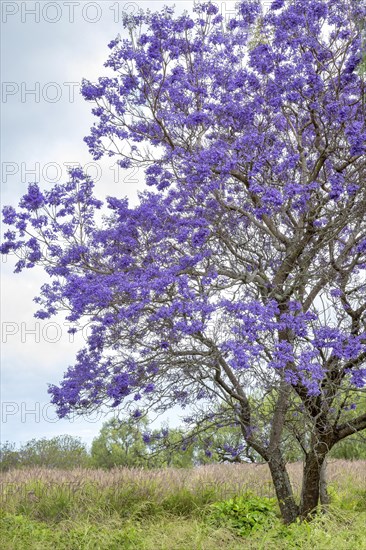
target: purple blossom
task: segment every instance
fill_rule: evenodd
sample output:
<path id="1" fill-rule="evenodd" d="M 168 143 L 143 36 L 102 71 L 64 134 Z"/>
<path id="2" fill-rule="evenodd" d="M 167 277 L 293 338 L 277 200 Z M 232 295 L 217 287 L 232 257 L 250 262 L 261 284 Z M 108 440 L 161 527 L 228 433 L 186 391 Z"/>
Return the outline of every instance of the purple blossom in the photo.
<path id="1" fill-rule="evenodd" d="M 274 0 L 271 5 L 271 10 L 278 10 L 282 8 L 284 4 L 284 0 Z"/>
<path id="2" fill-rule="evenodd" d="M 351 380 L 354 385 L 358 388 L 362 388 L 365 386 L 366 382 L 366 369 L 354 369 L 351 373 Z"/>
<path id="3" fill-rule="evenodd" d="M 3 222 L 6 224 L 12 225 L 15 223 L 17 215 L 16 214 L 16 210 L 11 206 L 5 206 L 2 211 L 3 217 Z"/>
<path id="4" fill-rule="evenodd" d="M 28 193 L 25 195 L 23 197 L 19 204 L 19 206 L 31 211 L 36 210 L 42 206 L 43 206 L 45 200 L 43 195 L 36 183 L 33 183 L 28 186 Z"/>

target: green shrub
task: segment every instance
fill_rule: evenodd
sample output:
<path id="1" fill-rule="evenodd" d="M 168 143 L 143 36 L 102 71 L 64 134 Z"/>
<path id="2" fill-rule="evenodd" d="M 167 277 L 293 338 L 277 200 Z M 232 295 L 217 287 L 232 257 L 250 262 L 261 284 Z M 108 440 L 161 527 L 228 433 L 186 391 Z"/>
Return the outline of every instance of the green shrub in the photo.
<path id="1" fill-rule="evenodd" d="M 275 499 L 257 497 L 253 493 L 248 493 L 240 497 L 236 497 L 220 502 L 214 503 L 211 507 L 210 519 L 213 523 L 225 526 L 232 529 L 241 536 L 245 536 L 258 529 L 269 528 L 274 524 L 277 519 Z"/>

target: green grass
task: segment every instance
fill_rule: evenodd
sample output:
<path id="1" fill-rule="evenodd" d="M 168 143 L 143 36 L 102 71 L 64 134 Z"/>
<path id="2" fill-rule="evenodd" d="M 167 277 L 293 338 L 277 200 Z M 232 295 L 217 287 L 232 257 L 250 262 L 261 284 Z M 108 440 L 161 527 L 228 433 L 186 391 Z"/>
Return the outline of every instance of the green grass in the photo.
<path id="1" fill-rule="evenodd" d="M 256 530 L 251 536 L 239 537 L 232 530 L 219 527 L 213 527 L 203 520 L 192 517 L 175 517 L 168 514 L 143 521 L 132 520 L 122 521 L 119 517 L 107 518 L 102 522 L 64 520 L 55 525 L 31 519 L 22 515 L 5 514 L 1 517 L 0 528 L 2 535 L 1 549 L 6 550 L 85 550 L 118 550 L 123 549 L 160 550 L 216 550 L 222 548 L 229 550 L 239 549 L 258 550 L 276 549 L 333 550 L 366 549 L 366 537 L 365 533 L 366 513 L 344 515 L 332 514 L 327 517 L 317 518 L 310 524 L 300 524 L 284 527 L 279 520 L 268 530 Z"/>
<path id="2" fill-rule="evenodd" d="M 241 491 L 238 481 L 241 470 L 228 466 L 210 470 L 145 472 L 138 470 L 109 473 L 78 471 L 67 473 L 59 471 L 32 470 L 10 473 L 0 478 L 2 498 L 0 516 L 1 550 L 133 550 L 232 550 L 236 549 L 261 550 L 281 549 L 326 550 L 366 550 L 366 473 L 364 462 L 352 464 L 337 463 L 331 472 L 330 492 L 332 501 L 326 514 L 321 513 L 310 523 L 300 523 L 285 527 L 280 520 L 277 506 L 273 499 L 261 496 L 260 483 L 263 473 L 251 478 L 252 487 L 249 493 L 247 485 Z M 223 497 L 222 484 L 211 482 L 225 473 L 226 493 Z M 242 467 L 243 479 L 247 479 L 250 468 Z"/>

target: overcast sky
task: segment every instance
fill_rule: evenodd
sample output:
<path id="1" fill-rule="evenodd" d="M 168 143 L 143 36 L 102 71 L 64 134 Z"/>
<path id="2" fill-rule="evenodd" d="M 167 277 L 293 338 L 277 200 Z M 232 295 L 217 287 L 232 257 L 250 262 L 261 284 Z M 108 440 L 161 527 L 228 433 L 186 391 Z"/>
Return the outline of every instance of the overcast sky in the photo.
<path id="1" fill-rule="evenodd" d="M 1 2 L 2 16 L 2 66 L 1 135 L 2 205 L 9 204 L 16 205 L 30 182 L 39 181 L 42 187 L 50 187 L 57 181 L 66 181 L 66 165 L 77 163 L 87 167 L 87 172 L 96 180 L 97 193 L 101 199 L 107 195 L 129 196 L 132 201 L 136 200 L 136 190 L 143 187 L 142 178 L 128 172 L 117 173 L 110 160 L 97 163 L 91 158 L 83 139 L 92 124 L 91 105 L 85 102 L 79 94 L 79 85 L 83 76 L 93 81 L 106 72 L 103 64 L 109 55 L 108 43 L 119 33 L 123 33 L 121 22 L 122 12 L 134 13 L 140 8 L 160 9 L 166 2 L 111 2 L 107 1 L 93 2 Z M 48 398 L 47 383 L 59 383 L 68 366 L 73 363 L 76 352 L 83 344 L 83 338 L 79 337 L 72 341 L 62 317 L 42 322 L 33 317 L 36 307 L 33 300 L 46 276 L 41 271 L 30 270 L 18 275 L 13 274 L 14 258 L 0 258 L 2 272 L 1 373 L 1 440 L 22 443 L 32 438 L 50 437 L 67 433 L 78 436 L 88 443 L 97 435 L 105 416 L 58 420 Z M 193 3 L 177 0 L 177 11 L 191 8 Z"/>
<path id="2" fill-rule="evenodd" d="M 130 172 L 117 173 L 110 159 L 96 163 L 90 156 L 83 139 L 92 124 L 91 105 L 85 102 L 79 94 L 79 85 L 83 77 L 93 80 L 107 72 L 103 65 L 109 54 L 107 44 L 119 33 L 123 33 L 121 22 L 123 12 L 135 13 L 139 8 L 155 10 L 167 4 L 175 4 L 177 11 L 192 10 L 193 2 L 184 0 L 157 2 L 140 1 L 136 2 L 114 1 L 87 2 L 79 1 L 51 2 L 1 1 L 2 17 L 2 36 L 1 165 L 2 204 L 16 205 L 30 182 L 38 181 L 42 187 L 50 187 L 57 181 L 65 181 L 67 164 L 80 163 L 96 181 L 98 197 L 102 198 L 108 195 L 129 196 L 132 201 L 136 200 L 136 190 L 143 187 L 142 178 Z M 73 342 L 61 317 L 42 322 L 32 317 L 37 307 L 32 300 L 46 276 L 40 271 L 30 270 L 18 275 L 13 275 L 14 259 L 9 257 L 0 259 L 2 271 L 2 346 L 1 369 L 2 427 L 1 440 L 22 443 L 32 438 L 49 437 L 66 433 L 79 436 L 89 443 L 98 432 L 105 417 L 64 420 L 57 420 L 53 408 L 48 404 L 47 383 L 58 383 L 67 367 L 74 362 L 75 353 L 84 344 L 81 336 Z M 217 2 L 226 18 L 233 12 L 235 1 Z"/>

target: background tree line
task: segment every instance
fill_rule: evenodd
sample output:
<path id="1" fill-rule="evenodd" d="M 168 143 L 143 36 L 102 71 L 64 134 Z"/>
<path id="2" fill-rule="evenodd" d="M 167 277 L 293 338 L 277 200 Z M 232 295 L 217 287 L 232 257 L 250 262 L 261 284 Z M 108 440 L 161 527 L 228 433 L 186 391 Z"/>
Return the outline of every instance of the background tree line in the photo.
<path id="1" fill-rule="evenodd" d="M 162 468 L 166 467 L 185 468 L 222 462 L 232 463 L 255 462 L 259 463 L 264 461 L 256 453 L 241 445 L 242 441 L 240 428 L 236 426 L 224 426 L 204 433 L 202 437 L 188 432 L 181 428 L 153 430 L 145 418 L 137 421 L 112 419 L 105 423 L 93 441 L 90 450 L 80 437 L 65 435 L 48 438 L 33 439 L 17 447 L 14 443 L 7 441 L 0 445 L 0 471 L 7 471 L 14 468 L 39 467 L 70 469 L 81 467 L 110 469 L 114 467 L 147 468 Z M 364 435 L 356 433 L 335 446 L 330 453 L 330 458 L 351 460 L 366 459 L 366 439 Z M 289 462 L 302 460 L 301 448 L 289 434 L 285 456 Z"/>

